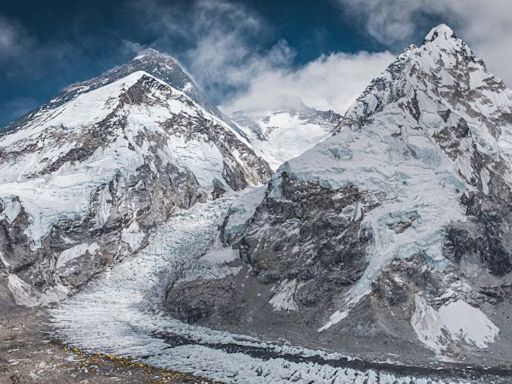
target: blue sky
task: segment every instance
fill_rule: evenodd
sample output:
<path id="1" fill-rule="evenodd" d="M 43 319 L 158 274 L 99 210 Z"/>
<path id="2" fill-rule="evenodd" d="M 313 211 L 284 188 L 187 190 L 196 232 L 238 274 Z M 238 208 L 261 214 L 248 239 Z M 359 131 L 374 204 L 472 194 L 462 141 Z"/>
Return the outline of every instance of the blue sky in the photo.
<path id="1" fill-rule="evenodd" d="M 214 101 L 229 110 L 258 104 L 268 99 L 268 93 L 293 93 L 306 100 L 308 104 L 324 109 L 332 108 L 342 112 L 370 79 L 384 68 L 394 55 L 411 43 L 419 43 L 430 28 L 439 22 L 450 23 L 483 53 L 484 58 L 498 62 L 504 51 L 500 36 L 507 36 L 510 13 L 506 1 L 499 0 L 482 10 L 485 2 L 478 0 L 431 1 L 413 0 L 244 0 L 190 0 L 186 1 L 138 0 L 67 0 L 17 0 L 0 3 L 0 126 L 53 96 L 66 85 L 89 78 L 134 56 L 139 49 L 150 46 L 177 57 Z M 479 33 L 478 27 L 493 25 L 492 33 Z"/>

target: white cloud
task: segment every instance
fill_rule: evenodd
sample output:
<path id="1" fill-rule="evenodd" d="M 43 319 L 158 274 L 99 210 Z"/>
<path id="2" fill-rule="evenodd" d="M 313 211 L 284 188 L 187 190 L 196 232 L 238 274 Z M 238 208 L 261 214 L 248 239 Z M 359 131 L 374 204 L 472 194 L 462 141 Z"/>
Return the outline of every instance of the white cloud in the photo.
<path id="1" fill-rule="evenodd" d="M 373 54 L 363 52 L 355 54 L 335 53 L 315 60 L 296 70 L 294 63 L 294 51 L 281 39 L 269 48 L 264 48 L 265 42 L 272 41 L 272 28 L 254 11 L 240 4 L 224 0 L 195 0 L 190 10 L 158 0 L 147 0 L 142 8 L 139 2 L 132 3 L 140 22 L 158 34 L 158 39 L 153 43 L 157 47 L 164 47 L 177 50 L 173 53 L 185 64 L 196 80 L 214 100 L 223 104 L 222 108 L 227 111 L 239 109 L 270 107 L 281 101 L 280 95 L 289 95 L 301 98 L 309 106 L 344 112 L 376 74 L 380 73 L 393 58 L 388 52 Z M 180 52 L 178 41 L 186 41 L 186 49 Z"/>
<path id="2" fill-rule="evenodd" d="M 4 16 L 0 15 L 0 60 L 5 60 L 23 53 L 26 49 L 30 39 L 28 37 L 26 32 L 22 26 L 17 22 Z"/>
<path id="3" fill-rule="evenodd" d="M 63 58 L 67 58 L 72 57 L 72 47 L 68 43 L 57 41 L 44 42 L 32 35 L 27 30 L 18 20 L 6 17 L 0 14 L 0 77 L 5 77 L 10 78 L 22 76 L 25 78 L 35 78 L 40 77 L 50 70 L 54 71 L 61 65 L 65 63 Z"/>
<path id="4" fill-rule="evenodd" d="M 378 53 L 361 52 L 356 54 L 337 53 L 319 58 L 296 70 L 284 68 L 266 71 L 251 80 L 247 93 L 240 95 L 222 108 L 227 112 L 232 112 L 239 110 L 272 108 L 283 99 L 281 95 L 298 97 L 308 106 L 324 110 L 330 109 L 343 114 L 361 93 L 374 77 L 384 70 L 394 59 L 394 55 L 388 52 Z"/>
<path id="5" fill-rule="evenodd" d="M 280 41 L 265 50 L 261 41 L 268 35 L 270 28 L 260 16 L 247 7 L 224 0 L 195 0 L 186 7 L 160 0 L 149 0 L 143 3 L 136 1 L 131 3 L 132 12 L 142 25 L 158 37 L 152 44 L 156 47 L 171 50 L 171 55 L 176 55 L 180 61 L 184 63 L 197 81 L 214 100 L 219 100 L 227 95 L 231 95 L 246 87 L 251 79 L 268 70 L 289 64 L 293 55 L 286 42 Z"/>
<path id="6" fill-rule="evenodd" d="M 512 34 L 512 8 L 510 0 L 401 0 L 337 0 L 344 11 L 365 26 L 370 34 L 379 41 L 394 47 L 403 46 L 411 41 L 412 37 L 417 37 L 418 29 L 424 29 L 431 20 L 441 20 L 454 28 L 457 34 L 469 43 L 478 55 L 486 61 L 490 70 L 512 85 L 512 72 L 509 64 L 512 59 L 512 46 L 509 41 Z"/>

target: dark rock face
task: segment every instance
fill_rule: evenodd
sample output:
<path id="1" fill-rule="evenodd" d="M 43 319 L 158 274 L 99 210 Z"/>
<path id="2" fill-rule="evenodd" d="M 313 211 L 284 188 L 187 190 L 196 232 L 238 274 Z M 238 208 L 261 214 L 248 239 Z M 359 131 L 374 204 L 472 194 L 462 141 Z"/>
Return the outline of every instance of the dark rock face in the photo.
<path id="1" fill-rule="evenodd" d="M 468 136 L 469 134 L 469 129 L 467 123 L 464 119 L 460 119 L 456 127 L 446 127 L 441 130 L 433 135 L 433 136 L 439 144 L 451 159 L 455 160 L 459 156 L 463 155 L 463 151 L 460 147 L 460 140 Z"/>
<path id="2" fill-rule="evenodd" d="M 167 305 L 170 309 L 172 315 L 189 323 L 194 323 L 206 319 L 215 321 L 217 319 L 228 318 L 233 319 L 233 304 L 236 293 L 235 287 L 233 282 L 228 281 L 222 280 L 208 280 L 199 286 L 194 282 L 185 282 L 171 288 L 166 298 Z"/>
<path id="3" fill-rule="evenodd" d="M 364 213 L 374 208 L 377 203 L 375 198 L 351 186 L 338 191 L 325 188 L 310 182 L 302 182 L 292 178 L 284 173 L 280 187 L 282 195 L 278 200 L 267 195 L 255 214 L 247 228 L 246 233 L 235 246 L 239 246 L 242 259 L 247 260 L 259 280 L 266 283 L 274 283 L 285 279 L 297 279 L 304 282 L 314 282 L 317 294 L 321 295 L 330 290 L 333 284 L 340 286 L 348 285 L 360 277 L 366 266 L 366 250 L 372 234 L 360 226 Z"/>
<path id="4" fill-rule="evenodd" d="M 28 218 L 26 212 L 22 209 L 21 211 L 13 221 L 9 222 L 8 217 L 0 221 L 0 245 L 3 251 L 2 257 L 10 264 L 9 260 L 16 261 L 12 267 L 16 271 L 22 271 L 31 267 L 34 263 L 30 256 L 29 240 L 27 236 L 24 232 L 28 225 Z M 4 204 L 0 204 L 0 213 L 4 213 L 6 208 Z M 21 206 L 17 197 L 15 200 Z"/>
<path id="5" fill-rule="evenodd" d="M 434 297 L 439 296 L 447 286 L 442 281 L 444 276 L 437 270 L 428 265 L 427 261 L 421 255 L 416 255 L 405 260 L 395 259 L 389 265 L 372 285 L 372 294 L 376 299 L 381 300 L 392 307 L 400 307 L 403 309 L 405 304 L 407 307 L 407 311 L 412 313 L 414 309 L 413 297 L 415 292 L 422 291 L 427 291 Z"/>
<path id="6" fill-rule="evenodd" d="M 466 214 L 470 223 L 455 223 L 447 229 L 445 253 L 447 257 L 458 264 L 463 259 L 480 264 L 492 274 L 498 276 L 503 276 L 512 271 L 512 238 L 509 230 L 512 220 L 511 188 L 505 177 L 507 170 L 506 160 L 501 156 L 491 156 L 478 150 L 475 142 L 472 147 L 473 152 L 471 159 L 472 165 L 475 171 L 469 181 L 476 189 L 462 195 L 461 203 L 466 209 Z M 460 124 L 455 132 L 467 134 L 464 124 Z M 487 175 L 487 180 L 482 175 Z"/>
<path id="7" fill-rule="evenodd" d="M 203 325 L 213 325 L 223 328 L 229 325 L 242 332 L 271 333 L 277 335 L 284 332 L 297 342 L 303 342 L 305 336 L 283 330 L 290 321 L 306 325 L 313 335 L 322 322 L 326 313 L 318 309 L 331 307 L 350 285 L 361 277 L 367 265 L 367 248 L 371 242 L 372 233 L 360 225 L 364 215 L 378 205 L 378 197 L 351 187 L 334 190 L 309 182 L 304 182 L 284 174 L 279 188 L 281 193 L 279 198 L 267 194 L 240 236 L 229 237 L 223 236 L 223 242 L 239 250 L 244 269 L 234 276 L 216 280 L 198 280 L 179 282 L 170 287 L 167 296 L 166 307 L 175 317 L 188 322 L 198 322 Z M 286 296 L 283 303 L 268 304 L 279 291 Z M 267 326 L 269 321 L 273 324 L 272 329 Z M 269 191 L 274 187 L 270 184 Z"/>
<path id="8" fill-rule="evenodd" d="M 471 194 L 462 201 L 467 205 L 469 219 L 475 224 L 472 231 L 455 226 L 448 229 L 446 246 L 448 258 L 458 263 L 464 258 L 481 263 L 484 267 L 488 268 L 489 272 L 497 276 L 502 276 L 512 271 L 511 239 L 509 232 L 512 208 L 510 204 L 492 196 L 487 196 L 479 194 Z"/>

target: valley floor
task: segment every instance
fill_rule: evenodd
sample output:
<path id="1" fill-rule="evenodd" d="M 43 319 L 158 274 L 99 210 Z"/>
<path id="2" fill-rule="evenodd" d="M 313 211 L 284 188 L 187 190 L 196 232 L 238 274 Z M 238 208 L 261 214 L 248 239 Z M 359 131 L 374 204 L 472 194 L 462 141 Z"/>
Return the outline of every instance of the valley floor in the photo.
<path id="1" fill-rule="evenodd" d="M 40 383 L 63 384 L 71 383 L 92 384 L 126 383 L 169 384 L 200 383 L 211 383 L 209 381 L 181 373 L 156 368 L 109 355 L 97 354 L 86 354 L 75 348 L 68 348 L 52 340 L 49 335 L 48 316 L 44 311 L 19 307 L 8 307 L 6 311 L 0 311 L 0 384 L 19 384 Z"/>

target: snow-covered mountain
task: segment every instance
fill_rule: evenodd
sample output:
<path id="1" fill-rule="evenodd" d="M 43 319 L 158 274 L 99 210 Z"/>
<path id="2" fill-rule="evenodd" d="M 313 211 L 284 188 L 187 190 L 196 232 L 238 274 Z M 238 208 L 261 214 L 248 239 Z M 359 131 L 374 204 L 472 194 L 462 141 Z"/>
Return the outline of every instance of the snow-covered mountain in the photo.
<path id="1" fill-rule="evenodd" d="M 334 130 L 341 120 L 341 116 L 333 111 L 322 111 L 308 107 L 299 99 L 289 96 L 277 96 L 274 101 L 275 107 L 270 109 L 243 110 L 234 112 L 230 116 L 240 128 L 251 144 L 265 159 L 275 169 L 285 162 L 301 154 L 332 134 Z"/>
<path id="2" fill-rule="evenodd" d="M 165 220 L 177 210 L 188 208 L 198 201 L 217 197 L 227 191 L 241 189 L 266 182 L 271 177 L 271 169 L 232 127 L 222 119 L 222 114 L 208 103 L 191 79 L 171 57 L 149 49 L 133 60 L 96 78 L 70 87 L 57 97 L 8 127 L 0 137 L 0 266 L 7 275 L 8 284 L 18 302 L 46 302 L 66 293 L 70 287 L 80 286 L 114 260 L 143 247 L 149 230 Z"/>
<path id="3" fill-rule="evenodd" d="M 171 313 L 190 322 L 290 341 L 299 345 L 345 352 L 374 360 L 389 359 L 418 364 L 440 359 L 477 365 L 508 365 L 512 352 L 512 335 L 508 320 L 512 313 L 510 294 L 512 290 L 512 204 L 512 95 L 503 82 L 488 72 L 485 65 L 449 27 L 441 25 L 430 31 L 421 47 L 411 46 L 381 75 L 372 82 L 347 113 L 333 136 L 280 167 L 268 187 L 254 190 L 230 210 L 231 214 L 224 224 L 222 238 L 224 245 L 235 247 L 242 262 L 215 279 L 186 278 L 169 288 L 167 305 Z"/>

